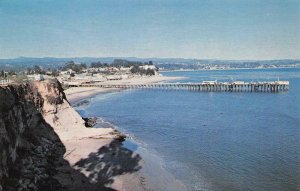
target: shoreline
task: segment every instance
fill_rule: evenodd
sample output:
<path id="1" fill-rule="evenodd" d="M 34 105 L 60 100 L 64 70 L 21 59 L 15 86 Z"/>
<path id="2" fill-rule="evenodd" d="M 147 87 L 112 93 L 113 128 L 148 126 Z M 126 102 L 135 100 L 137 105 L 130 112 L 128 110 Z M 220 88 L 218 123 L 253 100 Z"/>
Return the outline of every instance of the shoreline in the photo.
<path id="1" fill-rule="evenodd" d="M 118 190 L 134 190 L 138 191 L 153 190 L 168 190 L 181 191 L 188 190 L 187 186 L 162 167 L 158 157 L 148 152 L 132 140 L 125 139 L 125 141 L 114 143 L 113 149 L 125 151 L 130 154 L 130 158 L 126 155 L 119 155 L 118 158 L 112 160 L 116 162 L 123 168 L 127 168 L 127 161 L 134 161 L 133 164 L 140 169 L 139 170 L 126 174 L 119 175 L 113 179 L 113 183 L 108 187 Z M 109 149 L 112 141 L 114 140 L 108 139 L 86 139 L 79 144 L 77 140 L 72 139 L 65 142 L 69 152 L 65 155 L 72 167 L 78 163 L 79 158 L 88 158 L 88 156 L 99 148 L 103 148 L 109 145 Z M 112 92 L 120 91 L 123 89 L 115 88 L 89 88 L 82 87 L 78 88 L 72 88 L 65 90 L 66 97 L 72 107 L 77 104 L 93 97 L 99 94 L 104 94 Z M 140 83 L 156 83 L 164 81 L 180 80 L 183 77 L 169 77 L 161 76 L 153 79 L 145 78 L 123 81 L 123 83 L 135 83 L 138 79 Z M 113 127 L 108 127 L 113 130 L 118 134 L 124 136 L 124 133 Z M 126 147 L 126 144 L 136 145 L 137 149 L 133 149 Z M 134 158 L 135 160 L 137 156 L 139 161 L 131 160 Z M 87 117 L 93 117 L 92 115 Z"/>
<path id="2" fill-rule="evenodd" d="M 78 88 L 70 88 L 64 91 L 67 97 L 67 99 L 71 105 L 75 105 L 75 104 L 84 100 L 86 100 L 99 94 L 108 93 L 117 91 L 121 91 L 121 89 L 117 88 L 106 88 L 88 87 L 82 87 Z"/>
<path id="3" fill-rule="evenodd" d="M 159 71 L 162 73 L 169 72 L 181 72 L 198 71 L 219 71 L 236 70 L 255 70 L 264 69 L 262 70 L 267 69 L 283 69 L 292 68 L 290 69 L 295 68 L 300 68 L 300 67 L 277 67 L 275 68 L 236 68 L 220 69 L 187 69 L 179 70 L 181 69 L 171 70 L 163 70 Z"/>
<path id="4" fill-rule="evenodd" d="M 86 100 L 95 96 L 98 94 L 114 92 L 118 91 L 122 91 L 124 89 L 118 88 L 109 88 L 89 87 L 72 87 L 65 90 L 64 91 L 67 97 L 67 99 L 71 105 L 73 105 L 81 101 Z M 170 76 L 157 76 L 153 77 L 137 77 L 129 79 L 114 81 L 108 82 L 111 84 L 129 84 L 133 83 L 136 84 L 140 83 L 144 83 L 148 84 L 155 83 L 170 81 L 185 79 L 185 77 L 181 77 L 175 76 L 176 77 Z"/>

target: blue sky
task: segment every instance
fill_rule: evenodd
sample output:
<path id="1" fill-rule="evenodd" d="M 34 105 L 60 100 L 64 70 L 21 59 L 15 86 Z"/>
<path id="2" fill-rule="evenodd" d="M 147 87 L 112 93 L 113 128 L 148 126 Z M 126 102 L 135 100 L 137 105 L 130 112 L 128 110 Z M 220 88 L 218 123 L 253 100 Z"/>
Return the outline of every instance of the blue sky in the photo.
<path id="1" fill-rule="evenodd" d="M 269 59 L 300 58 L 300 0 L 169 0 L 92 0 L 0 0 L 0 58 L 11 58 L 20 56 L 39 57 L 72 57 L 93 56 L 97 57 L 112 56 L 159 57 L 172 57 L 210 59 Z"/>

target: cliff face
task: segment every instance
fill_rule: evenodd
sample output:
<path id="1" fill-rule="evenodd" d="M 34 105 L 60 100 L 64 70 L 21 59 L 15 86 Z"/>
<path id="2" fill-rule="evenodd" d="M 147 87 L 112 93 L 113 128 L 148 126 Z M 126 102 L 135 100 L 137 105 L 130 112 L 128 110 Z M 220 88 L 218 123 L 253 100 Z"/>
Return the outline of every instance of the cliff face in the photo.
<path id="1" fill-rule="evenodd" d="M 85 128 L 85 122 L 77 112 L 70 105 L 66 98 L 60 83 L 56 80 L 51 81 L 33 82 L 26 84 L 0 87 L 0 191 L 26 191 L 30 190 L 37 191 L 41 190 L 45 191 L 70 190 L 111 190 L 106 186 L 112 184 L 114 178 L 125 173 L 130 173 L 138 170 L 140 158 L 127 149 L 122 148 L 119 141 L 124 139 L 123 135 L 111 128 Z M 133 164 L 128 168 L 129 161 Z M 115 161 L 122 161 L 118 163 Z M 124 168 L 121 167 L 123 163 Z"/>
<path id="2" fill-rule="evenodd" d="M 45 112 L 55 112 L 56 106 L 64 101 L 65 97 L 58 81 L 43 83 L 41 89 L 41 84 L 35 83 L 19 85 L 13 85 L 5 87 L 0 87 L 0 190 L 10 191 L 11 190 L 52 190 L 59 189 L 59 185 L 57 181 L 52 178 L 55 173 L 54 164 L 61 155 L 65 152 L 65 148 L 51 126 L 45 121 L 42 114 Z M 50 92 L 46 97 L 41 95 L 43 90 Z"/>

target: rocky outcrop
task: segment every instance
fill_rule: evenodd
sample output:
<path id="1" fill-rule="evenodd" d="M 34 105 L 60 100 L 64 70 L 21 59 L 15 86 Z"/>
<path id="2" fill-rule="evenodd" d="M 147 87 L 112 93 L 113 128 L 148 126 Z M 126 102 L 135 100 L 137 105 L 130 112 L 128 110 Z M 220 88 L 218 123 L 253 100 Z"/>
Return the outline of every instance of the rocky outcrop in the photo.
<path id="1" fill-rule="evenodd" d="M 10 85 L 6 87 L 0 87 L 0 190 L 10 191 L 19 190 L 55 190 L 60 189 L 60 185 L 56 180 L 52 178 L 56 171 L 54 167 L 59 158 L 65 152 L 65 148 L 51 126 L 43 119 L 43 112 L 55 112 L 56 105 L 64 101 L 65 97 L 58 81 L 55 80 L 50 82 L 44 83 L 48 92 L 47 97 L 41 95 L 42 93 L 38 83 L 30 83 L 19 85 Z"/>
<path id="2" fill-rule="evenodd" d="M 91 117 L 93 118 L 83 118 L 83 119 L 85 122 L 85 126 L 88 127 L 94 127 L 97 123 L 97 118 L 95 117 Z"/>

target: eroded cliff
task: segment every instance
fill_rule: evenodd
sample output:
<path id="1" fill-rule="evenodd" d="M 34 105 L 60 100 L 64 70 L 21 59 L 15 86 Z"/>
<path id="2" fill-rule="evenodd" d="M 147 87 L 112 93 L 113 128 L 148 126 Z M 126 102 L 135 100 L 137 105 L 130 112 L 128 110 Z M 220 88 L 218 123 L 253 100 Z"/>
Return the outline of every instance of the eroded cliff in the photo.
<path id="1" fill-rule="evenodd" d="M 43 97 L 38 89 L 39 87 L 34 83 L 30 83 L 19 85 L 12 85 L 5 87 L 0 87 L 0 190 L 10 191 L 11 190 L 49 190 L 50 187 L 53 191 L 61 185 L 52 177 L 56 173 L 54 168 L 56 160 L 65 152 L 65 148 L 51 126 L 44 120 L 43 115 L 45 105 L 53 105 L 53 109 L 57 103 L 61 103 L 64 98 L 59 82 L 55 81 L 47 82 L 49 91 L 53 91 L 48 100 Z"/>
<path id="2" fill-rule="evenodd" d="M 85 123 L 86 123 L 68 102 L 60 83 L 56 80 L 50 80 L 3 87 L 0 87 L 0 191 L 14 191 L 41 190 L 45 191 L 70 190 L 74 191 L 83 190 L 122 190 L 123 184 L 119 176 L 136 172 L 140 169 L 141 158 L 128 149 L 122 147 L 120 141 L 124 141 L 124 136 L 112 128 L 86 128 Z M 118 189 L 110 189 L 113 187 Z"/>

